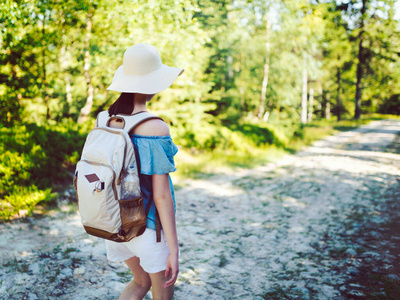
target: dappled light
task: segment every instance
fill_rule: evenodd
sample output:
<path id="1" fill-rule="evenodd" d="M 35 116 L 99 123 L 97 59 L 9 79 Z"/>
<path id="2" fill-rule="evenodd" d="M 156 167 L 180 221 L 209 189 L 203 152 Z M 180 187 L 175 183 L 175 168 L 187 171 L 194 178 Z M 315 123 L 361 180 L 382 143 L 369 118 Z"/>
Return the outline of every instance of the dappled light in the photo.
<path id="1" fill-rule="evenodd" d="M 400 299 L 400 239 L 399 196 L 400 172 L 400 1 L 384 0 L 323 1 L 297 0 L 172 1 L 38 0 L 24 1 L 2 0 L 0 7 L 0 299 L 116 299 L 133 276 L 123 263 L 107 262 L 104 240 L 87 235 L 82 225 L 72 180 L 87 136 L 95 125 L 98 114 L 108 109 L 121 94 L 108 89 L 117 69 L 125 64 L 123 56 L 127 48 L 142 42 L 158 48 L 163 65 L 185 70 L 169 88 L 156 94 L 145 106 L 166 123 L 174 143 L 180 148 L 174 162 L 178 171 L 171 175 L 175 185 L 176 217 L 180 251 L 180 270 L 175 295 L 177 300 L 206 299 Z"/>
<path id="2" fill-rule="evenodd" d="M 231 186 L 227 186 L 220 182 L 214 182 L 198 180 L 198 181 L 194 182 L 192 186 L 190 187 L 193 189 L 193 193 L 194 193 L 199 197 L 200 197 L 205 194 L 215 197 L 226 197 L 239 196 L 244 194 L 244 191 L 240 189 L 234 189 L 233 190 Z"/>
<path id="3" fill-rule="evenodd" d="M 282 199 L 283 203 L 282 206 L 285 207 L 289 207 L 293 206 L 300 207 L 306 207 L 307 205 L 303 202 L 302 202 L 295 198 L 289 196 Z"/>
<path id="4" fill-rule="evenodd" d="M 181 176 L 195 177 L 204 173 L 216 173 L 226 167 L 252 167 L 272 161 L 286 153 L 294 153 L 303 147 L 336 131 L 355 128 L 371 118 L 382 118 L 379 114 L 399 114 L 400 74 L 399 45 L 399 5 L 393 1 L 358 0 L 353 2 L 293 0 L 245 1 L 177 1 L 173 2 L 147 1 L 70 1 L 19 1 L 5 0 L 0 6 L 1 25 L 0 104 L 0 158 L 4 175 L 0 181 L 0 219 L 7 220 L 29 216 L 38 202 L 52 202 L 71 179 L 88 131 L 93 128 L 97 114 L 106 109 L 118 98 L 118 93 L 107 90 L 127 48 L 138 43 L 151 44 L 158 48 L 164 64 L 186 70 L 170 88 L 156 95 L 149 103 L 149 109 L 169 124 L 174 142 L 181 147 L 178 159 L 182 166 L 178 171 Z M 366 135 L 360 145 L 383 142 L 386 132 L 371 139 Z"/>

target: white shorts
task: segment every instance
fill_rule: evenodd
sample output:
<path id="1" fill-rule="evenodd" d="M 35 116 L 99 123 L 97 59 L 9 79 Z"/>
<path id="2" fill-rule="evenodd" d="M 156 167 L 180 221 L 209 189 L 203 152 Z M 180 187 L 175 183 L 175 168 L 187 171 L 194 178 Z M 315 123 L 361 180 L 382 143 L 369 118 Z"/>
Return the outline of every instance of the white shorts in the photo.
<path id="1" fill-rule="evenodd" d="M 135 256 L 140 259 L 140 264 L 147 273 L 156 273 L 165 270 L 167 265 L 167 258 L 170 253 L 163 230 L 161 233 L 161 242 L 157 243 L 156 240 L 156 231 L 147 228 L 142 235 L 132 239 L 131 241 L 123 243 L 117 243 L 109 240 L 105 240 L 108 261 L 124 261 Z"/>

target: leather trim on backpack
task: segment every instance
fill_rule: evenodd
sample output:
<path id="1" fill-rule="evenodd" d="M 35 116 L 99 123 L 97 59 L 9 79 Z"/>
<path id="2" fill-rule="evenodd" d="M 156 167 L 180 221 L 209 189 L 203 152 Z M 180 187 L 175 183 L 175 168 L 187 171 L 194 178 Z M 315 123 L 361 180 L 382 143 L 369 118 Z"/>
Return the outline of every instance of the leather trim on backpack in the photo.
<path id="1" fill-rule="evenodd" d="M 84 225 L 84 228 L 87 233 L 94 236 L 101 238 L 110 240 L 116 242 L 126 242 L 126 240 L 117 233 L 112 233 L 102 230 L 87 226 Z"/>
<path id="2" fill-rule="evenodd" d="M 73 178 L 73 185 L 75 190 L 76 196 L 77 201 L 79 202 L 78 192 L 77 187 L 78 171 L 76 171 Z"/>

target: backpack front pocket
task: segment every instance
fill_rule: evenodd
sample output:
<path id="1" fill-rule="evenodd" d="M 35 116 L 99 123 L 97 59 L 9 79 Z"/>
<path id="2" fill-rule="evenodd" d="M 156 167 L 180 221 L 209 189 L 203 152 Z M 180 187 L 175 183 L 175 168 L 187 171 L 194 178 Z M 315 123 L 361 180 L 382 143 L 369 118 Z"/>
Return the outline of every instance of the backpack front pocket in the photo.
<path id="1" fill-rule="evenodd" d="M 117 203 L 117 194 L 115 186 L 115 174 L 112 168 L 109 166 L 82 160 L 79 162 L 80 168 L 76 183 L 77 189 L 79 192 L 79 209 L 81 216 L 83 225 L 112 233 L 118 233 L 121 223 L 119 216 L 119 206 Z"/>

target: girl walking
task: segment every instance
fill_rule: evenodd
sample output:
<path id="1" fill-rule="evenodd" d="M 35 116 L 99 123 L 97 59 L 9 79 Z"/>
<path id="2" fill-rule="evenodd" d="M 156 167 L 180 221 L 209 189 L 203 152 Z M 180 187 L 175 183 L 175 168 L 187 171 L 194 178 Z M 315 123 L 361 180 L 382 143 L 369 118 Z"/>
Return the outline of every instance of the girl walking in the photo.
<path id="1" fill-rule="evenodd" d="M 118 299 L 143 299 L 151 286 L 153 299 L 172 299 L 174 291 L 174 284 L 177 278 L 179 270 L 178 258 L 179 253 L 175 217 L 175 203 L 173 187 L 169 174 L 175 171 L 174 159 L 177 149 L 171 138 L 168 125 L 160 119 L 151 119 L 140 124 L 129 133 L 137 151 L 140 168 L 139 178 L 145 207 L 151 204 L 147 220 L 147 228 L 143 234 L 125 243 L 117 243 L 106 239 L 107 258 L 112 261 L 124 261 L 133 273 L 133 281 L 128 284 Z M 108 110 L 109 116 L 122 115 L 133 115 L 148 112 L 146 104 L 153 98 L 155 94 L 169 87 L 184 70 L 167 66 L 162 63 L 158 50 L 154 46 L 143 44 L 137 44 L 127 49 L 124 54 L 123 65 L 118 68 L 108 90 L 122 92 L 116 102 L 112 104 Z M 156 225 L 158 218 L 161 224 L 161 241 L 157 243 Z M 122 124 L 116 118 L 109 122 L 110 127 L 121 128 Z"/>

